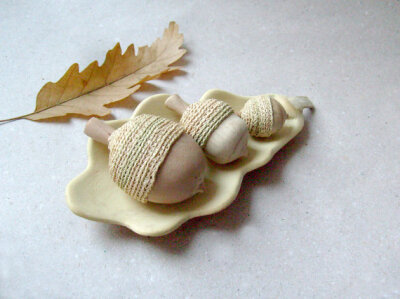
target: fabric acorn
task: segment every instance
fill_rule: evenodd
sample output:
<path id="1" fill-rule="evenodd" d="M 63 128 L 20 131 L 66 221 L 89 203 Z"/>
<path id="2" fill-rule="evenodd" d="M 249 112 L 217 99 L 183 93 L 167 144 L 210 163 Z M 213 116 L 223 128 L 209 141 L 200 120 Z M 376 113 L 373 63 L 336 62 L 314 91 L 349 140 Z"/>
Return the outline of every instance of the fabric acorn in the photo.
<path id="1" fill-rule="evenodd" d="M 246 123 L 236 115 L 231 107 L 224 102 L 216 99 L 208 99 L 202 100 L 190 105 L 185 102 L 177 95 L 172 95 L 166 100 L 165 105 L 169 108 L 182 115 L 180 121 L 186 133 L 192 136 L 193 138 L 205 152 L 210 159 L 218 163 L 223 164 L 229 163 L 239 158 L 247 155 L 247 144 L 249 136 L 247 129 Z"/>
<path id="2" fill-rule="evenodd" d="M 144 203 L 148 201 L 168 204 L 180 202 L 202 191 L 206 164 L 206 160 L 201 149 L 193 139 L 187 135 L 179 124 L 161 117 L 147 114 L 143 114 L 133 118 L 116 130 L 99 119 L 93 118 L 88 121 L 84 132 L 95 140 L 109 146 L 109 171 L 114 182 L 130 196 L 135 199 Z"/>
<path id="3" fill-rule="evenodd" d="M 288 117 L 287 113 L 280 103 L 270 96 L 260 95 L 251 98 L 247 101 L 242 109 L 239 113 L 239 115 L 245 122 L 248 128 L 250 135 L 256 137 L 268 137 L 277 132 L 282 128 L 285 121 Z"/>

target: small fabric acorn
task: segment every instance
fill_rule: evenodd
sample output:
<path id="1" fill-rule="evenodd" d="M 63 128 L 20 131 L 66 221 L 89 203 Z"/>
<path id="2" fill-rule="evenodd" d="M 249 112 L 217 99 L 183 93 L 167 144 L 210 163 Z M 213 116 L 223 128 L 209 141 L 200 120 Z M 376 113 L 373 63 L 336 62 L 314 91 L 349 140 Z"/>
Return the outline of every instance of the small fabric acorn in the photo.
<path id="1" fill-rule="evenodd" d="M 260 95 L 251 98 L 246 102 L 239 115 L 245 122 L 248 128 L 250 135 L 256 137 L 268 137 L 277 132 L 282 128 L 285 121 L 288 117 L 287 113 L 280 103 L 270 96 L 264 95 Z"/>
<path id="2" fill-rule="evenodd" d="M 200 147 L 187 135 L 179 124 L 159 116 L 144 114 L 133 118 L 116 130 L 106 124 L 102 121 L 95 118 L 90 119 L 85 129 L 85 133 L 97 141 L 108 145 L 109 151 L 109 170 L 113 181 L 131 197 L 143 203 L 148 201 L 168 204 L 182 201 L 201 191 L 206 167 L 206 160 Z"/>
<path id="3" fill-rule="evenodd" d="M 193 137 L 194 139 L 205 152 L 210 159 L 218 163 L 223 164 L 229 163 L 239 158 L 247 155 L 247 144 L 249 136 L 245 122 L 236 115 L 231 107 L 225 102 L 215 99 L 208 99 L 202 100 L 190 105 L 185 102 L 177 95 L 172 95 L 166 101 L 164 105 L 182 115 L 180 121 L 186 133 Z"/>

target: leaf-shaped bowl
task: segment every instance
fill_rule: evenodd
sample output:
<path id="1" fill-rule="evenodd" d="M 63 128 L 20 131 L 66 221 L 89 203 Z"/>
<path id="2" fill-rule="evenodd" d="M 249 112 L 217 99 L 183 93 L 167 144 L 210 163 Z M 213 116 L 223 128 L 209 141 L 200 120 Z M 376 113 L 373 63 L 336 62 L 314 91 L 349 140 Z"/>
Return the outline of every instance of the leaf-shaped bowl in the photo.
<path id="1" fill-rule="evenodd" d="M 88 165 L 85 171 L 70 182 L 66 189 L 66 197 L 69 208 L 77 215 L 92 220 L 125 226 L 138 234 L 146 236 L 161 236 L 169 233 L 191 218 L 212 214 L 220 211 L 233 202 L 239 191 L 243 177 L 246 173 L 264 165 L 271 160 L 275 153 L 279 150 L 302 130 L 304 123 L 302 109 L 313 105 L 305 98 L 289 98 L 279 95 L 273 96 L 282 104 L 289 116 L 282 129 L 276 134 L 269 138 L 260 139 L 251 137 L 248 143 L 249 153 L 247 157 L 226 165 L 220 165 L 209 161 L 205 182 L 207 191 L 197 195 L 181 203 L 170 205 L 166 205 L 150 203 L 146 204 L 133 200 L 118 187 L 112 180 L 108 170 L 108 150 L 106 146 L 96 142 L 89 138 L 87 150 L 88 154 Z M 133 115 L 148 114 L 159 115 L 179 122 L 179 115 L 165 107 L 164 103 L 169 95 L 165 94 L 159 94 L 148 98 L 138 105 Z M 201 99 L 214 98 L 227 102 L 236 112 L 241 109 L 249 97 L 238 96 L 221 90 L 208 90 Z M 115 120 L 106 122 L 115 128 L 119 127 L 128 120 Z"/>

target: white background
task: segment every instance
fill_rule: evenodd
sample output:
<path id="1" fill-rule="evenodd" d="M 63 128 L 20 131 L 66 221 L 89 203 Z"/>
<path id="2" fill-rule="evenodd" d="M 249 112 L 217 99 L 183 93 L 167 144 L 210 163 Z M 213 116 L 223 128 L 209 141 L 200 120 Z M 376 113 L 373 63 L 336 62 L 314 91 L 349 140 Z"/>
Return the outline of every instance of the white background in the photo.
<path id="1" fill-rule="evenodd" d="M 122 227 L 92 222 L 75 216 L 67 207 L 64 194 L 67 183 L 86 168 L 86 138 L 82 131 L 86 120 L 77 118 L 46 123 L 23 120 L 0 125 L 0 298 L 229 298 L 233 297 L 292 298 L 400 298 L 400 1 L 378 1 L 61 1 L 0 1 L 0 119 L 28 113 L 34 109 L 36 94 L 44 83 L 58 80 L 72 63 L 78 62 L 82 69 L 95 59 L 102 62 L 106 52 L 119 41 L 124 50 L 133 41 L 137 46 L 148 44 L 160 36 L 170 20 L 175 20 L 184 34 L 188 54 L 179 63 L 184 65 L 184 71 L 147 84 L 129 100 L 113 108 L 113 118 L 128 118 L 140 100 L 157 93 L 178 93 L 189 102 L 194 102 L 209 88 L 221 88 L 243 96 L 270 93 L 309 96 L 317 107 L 315 113 L 307 113 L 305 130 L 287 146 L 266 166 L 246 176 L 238 199 L 228 208 L 219 214 L 190 221 L 171 235 L 159 238 L 141 237 Z"/>

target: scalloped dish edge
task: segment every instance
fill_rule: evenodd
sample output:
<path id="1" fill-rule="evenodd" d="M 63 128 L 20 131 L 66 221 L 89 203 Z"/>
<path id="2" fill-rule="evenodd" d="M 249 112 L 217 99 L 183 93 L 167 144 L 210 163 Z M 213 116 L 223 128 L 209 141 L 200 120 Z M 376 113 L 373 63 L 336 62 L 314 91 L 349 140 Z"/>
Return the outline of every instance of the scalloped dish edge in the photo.
<path id="1" fill-rule="evenodd" d="M 245 161 L 224 165 L 220 165 L 209 162 L 209 177 L 217 176 L 219 180 L 224 180 L 224 175 L 229 176 L 231 185 L 233 178 L 237 179 L 235 185 L 223 190 L 217 190 L 215 196 L 222 196 L 220 192 L 227 192 L 223 194 L 224 200 L 219 199 L 218 204 L 212 204 L 212 198 L 202 205 L 196 202 L 196 196 L 181 203 L 169 206 L 149 203 L 143 206 L 133 205 L 137 212 L 119 210 L 112 212 L 96 205 L 87 207 L 84 201 L 91 202 L 80 194 L 81 189 L 93 183 L 93 188 L 97 188 L 96 182 L 91 182 L 91 175 L 96 175 L 97 164 L 94 157 L 99 153 L 95 153 L 96 142 L 89 138 L 87 150 L 88 154 L 88 166 L 82 173 L 70 181 L 66 189 L 66 195 L 67 203 L 72 212 L 79 216 L 92 220 L 121 225 L 127 227 L 138 234 L 146 236 L 161 236 L 170 233 L 192 218 L 209 215 L 223 210 L 234 201 L 240 189 L 243 178 L 247 173 L 268 163 L 276 153 L 300 132 L 304 125 L 304 118 L 301 110 L 307 106 L 296 107 L 284 96 L 273 94 L 278 101 L 283 105 L 289 117 L 281 131 L 285 128 L 289 130 L 287 135 L 277 133 L 277 136 L 263 140 L 250 138 L 249 143 L 249 148 L 253 148 L 255 160 Z M 132 117 L 145 113 L 157 114 L 161 111 L 165 115 L 177 120 L 177 116 L 172 111 L 167 111 L 163 104 L 169 94 L 159 94 L 147 98 L 136 107 Z M 206 92 L 200 99 L 212 97 L 226 101 L 237 111 L 248 100 L 249 96 L 240 96 L 221 90 L 213 89 Z M 116 120 L 106 122 L 116 127 L 121 125 L 127 120 Z M 268 150 L 263 156 L 264 150 Z M 136 215 L 137 219 L 132 218 Z"/>

